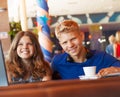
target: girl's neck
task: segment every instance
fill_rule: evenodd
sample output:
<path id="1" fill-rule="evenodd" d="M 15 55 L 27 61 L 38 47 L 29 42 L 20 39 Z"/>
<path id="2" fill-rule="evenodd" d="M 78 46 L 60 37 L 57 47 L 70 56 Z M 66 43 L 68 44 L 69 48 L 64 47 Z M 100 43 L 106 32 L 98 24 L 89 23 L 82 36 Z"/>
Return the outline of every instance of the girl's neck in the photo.
<path id="1" fill-rule="evenodd" d="M 31 59 L 23 59 L 21 60 L 23 64 L 27 67 L 29 67 L 31 64 Z"/>

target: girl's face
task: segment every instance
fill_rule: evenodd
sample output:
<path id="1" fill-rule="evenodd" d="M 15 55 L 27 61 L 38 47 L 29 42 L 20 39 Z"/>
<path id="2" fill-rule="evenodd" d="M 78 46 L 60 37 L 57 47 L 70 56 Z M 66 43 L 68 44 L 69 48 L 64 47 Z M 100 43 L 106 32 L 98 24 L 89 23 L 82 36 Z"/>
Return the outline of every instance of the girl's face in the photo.
<path id="1" fill-rule="evenodd" d="M 24 59 L 28 59 L 32 57 L 34 53 L 34 46 L 31 40 L 28 36 L 23 36 L 19 41 L 17 47 L 17 53 L 20 58 Z"/>

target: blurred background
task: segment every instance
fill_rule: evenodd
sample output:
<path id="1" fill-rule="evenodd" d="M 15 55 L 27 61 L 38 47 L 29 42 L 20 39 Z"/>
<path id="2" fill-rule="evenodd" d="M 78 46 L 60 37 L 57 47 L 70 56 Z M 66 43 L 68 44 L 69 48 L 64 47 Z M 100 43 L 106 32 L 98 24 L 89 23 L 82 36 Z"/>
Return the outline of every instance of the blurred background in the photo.
<path id="1" fill-rule="evenodd" d="M 47 1 L 48 8 L 49 22 L 50 34 L 53 44 L 54 42 L 53 49 L 54 47 L 53 52 L 54 53 L 62 49 L 59 45 L 54 35 L 54 29 L 57 24 L 62 21 L 66 19 L 70 19 L 75 21 L 80 25 L 80 29 L 83 31 L 85 35 L 85 39 L 83 43 L 86 47 L 93 49 L 103 50 L 104 51 L 106 46 L 108 43 L 108 38 L 111 34 L 115 35 L 116 31 L 120 30 L 120 7 L 119 9 L 120 4 L 120 0 L 47 0 Z M 23 26 L 21 17 L 25 17 L 26 19 L 23 21 L 25 22 L 27 26 L 23 25 L 28 29 L 31 30 L 37 34 L 39 32 L 37 28 L 38 4 L 37 0 L 0 0 L 1 4 L 0 5 L 0 36 L 3 43 L 3 47 L 5 52 L 7 52 L 9 48 L 11 42 L 14 37 L 14 36 L 18 31 L 23 29 L 22 25 Z M 23 1 L 22 4 L 26 6 L 24 6 L 22 7 L 23 13 L 20 12 L 21 6 L 20 8 L 21 1 Z M 38 1 L 42 1 L 42 0 L 40 0 Z M 25 14 L 25 15 L 22 14 L 26 13 Z M 46 1 L 46 0 L 43 0 L 44 1 Z"/>

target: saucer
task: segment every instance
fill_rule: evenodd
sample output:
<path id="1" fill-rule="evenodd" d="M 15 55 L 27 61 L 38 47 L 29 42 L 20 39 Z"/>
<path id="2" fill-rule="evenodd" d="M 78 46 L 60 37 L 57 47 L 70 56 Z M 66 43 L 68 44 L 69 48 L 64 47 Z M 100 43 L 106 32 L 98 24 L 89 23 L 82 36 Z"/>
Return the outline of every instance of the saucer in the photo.
<path id="1" fill-rule="evenodd" d="M 92 80 L 100 78 L 100 77 L 96 75 L 94 76 L 87 76 L 83 75 L 78 77 L 82 80 Z"/>

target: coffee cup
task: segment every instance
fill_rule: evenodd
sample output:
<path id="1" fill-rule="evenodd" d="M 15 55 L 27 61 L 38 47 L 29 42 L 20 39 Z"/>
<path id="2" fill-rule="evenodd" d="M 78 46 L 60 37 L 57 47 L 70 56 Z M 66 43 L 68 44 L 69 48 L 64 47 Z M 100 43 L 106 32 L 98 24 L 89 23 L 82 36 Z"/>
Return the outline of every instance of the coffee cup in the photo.
<path id="1" fill-rule="evenodd" d="M 90 76 L 88 77 L 92 76 L 95 76 L 96 74 L 96 66 L 86 66 L 88 67 L 83 67 L 84 72 L 85 76 Z"/>

